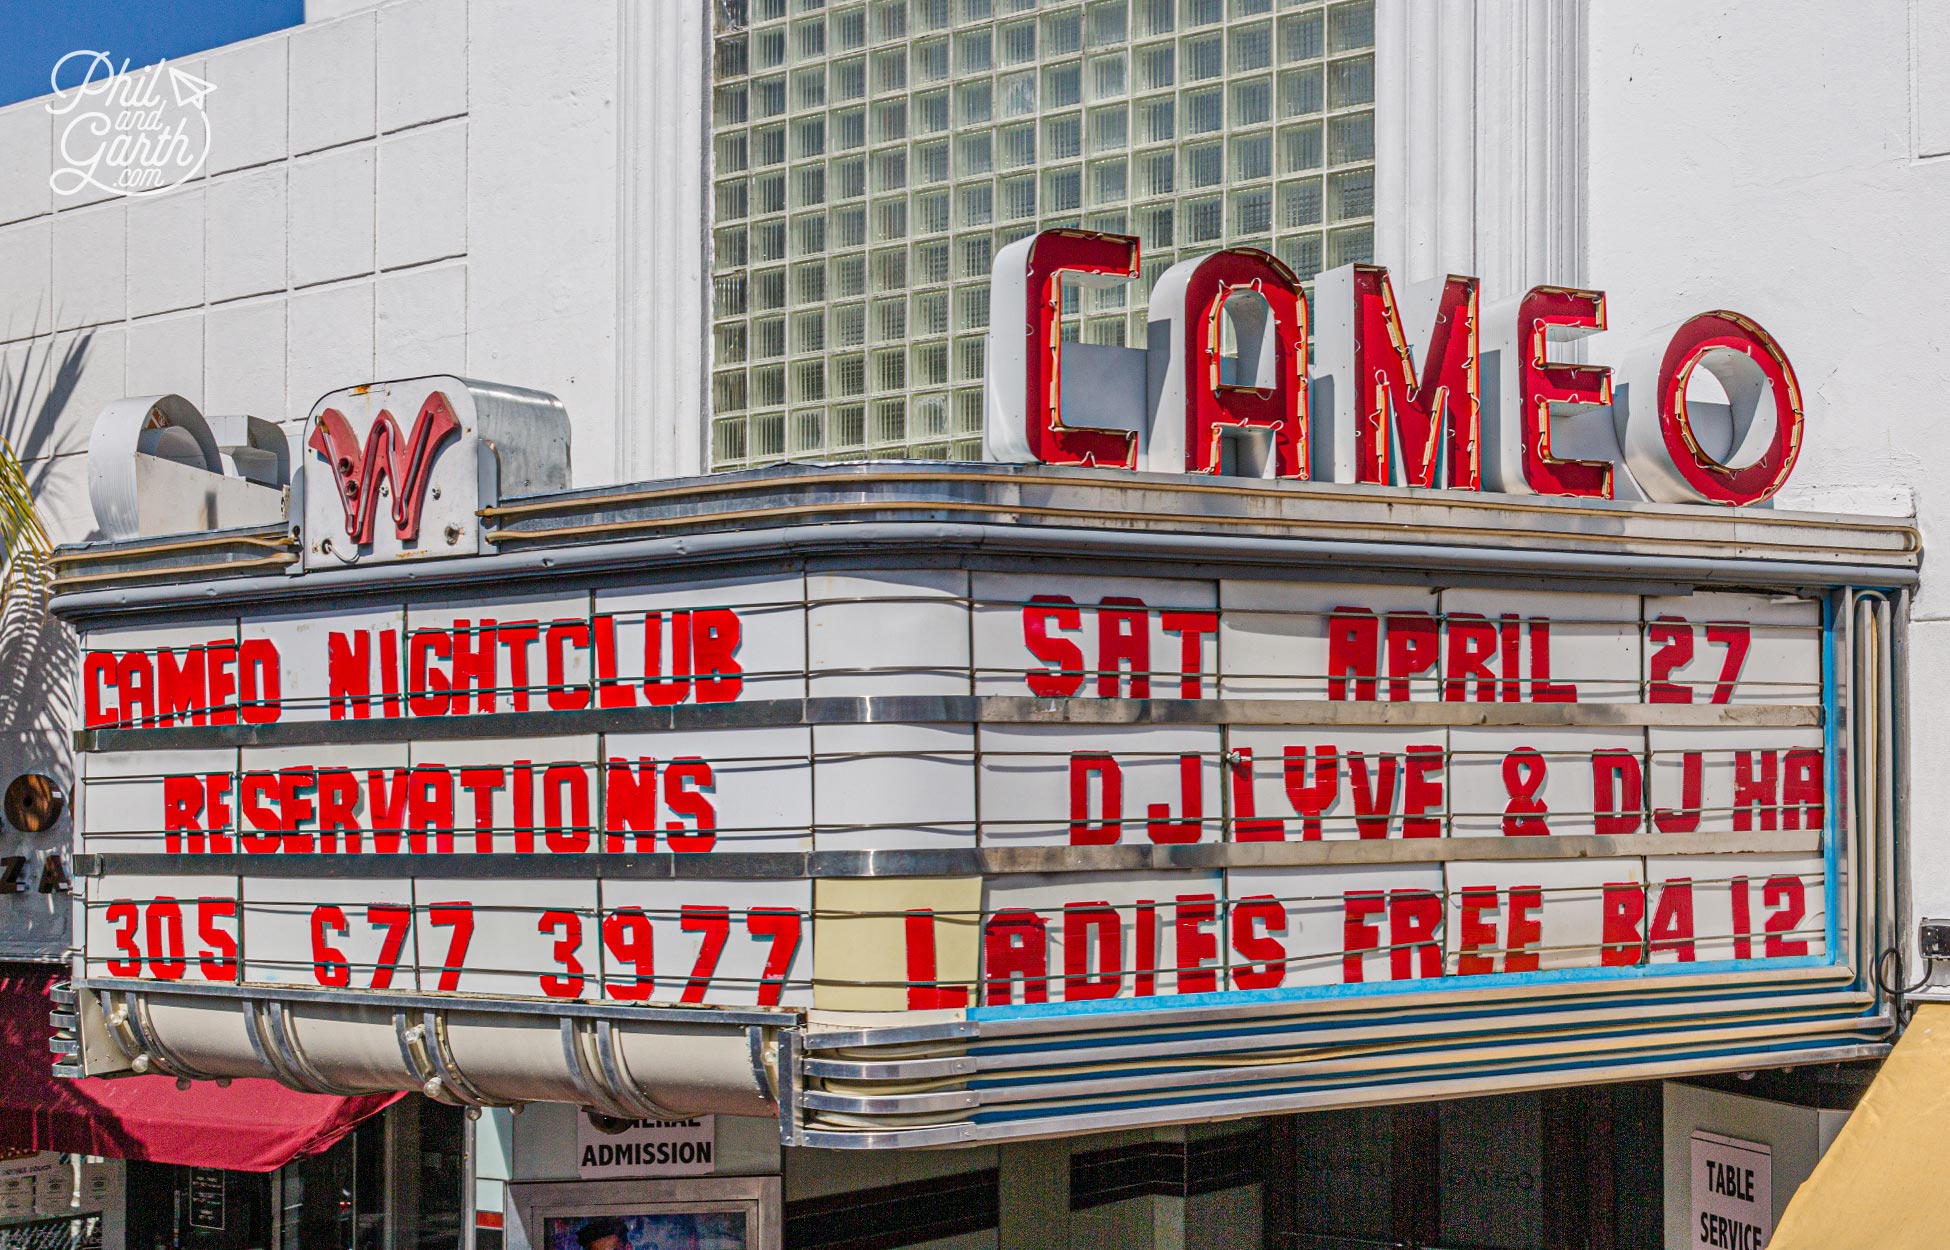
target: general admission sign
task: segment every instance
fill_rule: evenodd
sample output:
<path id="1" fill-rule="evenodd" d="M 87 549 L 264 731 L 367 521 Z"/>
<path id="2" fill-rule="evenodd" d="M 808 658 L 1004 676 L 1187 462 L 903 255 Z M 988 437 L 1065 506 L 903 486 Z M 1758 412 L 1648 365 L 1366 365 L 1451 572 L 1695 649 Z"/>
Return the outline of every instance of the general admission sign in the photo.
<path id="1" fill-rule="evenodd" d="M 1919 559 L 1912 529 L 1879 521 L 1597 498 L 1551 499 L 1279 479 L 1277 441 L 1258 480 L 1042 464 L 816 466 L 580 492 L 522 489 L 567 442 L 560 406 L 539 395 L 443 377 L 359 388 L 320 401 L 287 523 L 64 550 L 59 608 L 82 629 L 76 1011 L 64 1021 L 65 1072 L 155 1071 L 193 1079 L 265 1074 L 316 1091 L 415 1088 L 463 1104 L 566 1100 L 630 1118 L 776 1113 L 788 1141 L 826 1145 L 924 1144 L 1870 1054 L 1889 1025 L 1869 970 L 1883 945 L 1899 608 Z M 162 425 L 197 425 L 177 400 Z"/>

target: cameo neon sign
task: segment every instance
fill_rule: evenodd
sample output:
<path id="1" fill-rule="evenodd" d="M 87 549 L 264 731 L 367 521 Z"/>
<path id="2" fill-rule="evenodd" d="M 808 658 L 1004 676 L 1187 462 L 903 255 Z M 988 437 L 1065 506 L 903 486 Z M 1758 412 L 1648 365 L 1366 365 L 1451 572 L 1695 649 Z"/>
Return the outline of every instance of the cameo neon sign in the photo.
<path id="1" fill-rule="evenodd" d="M 1805 414 L 1795 372 L 1777 341 L 1751 318 L 1729 311 L 1704 312 L 1681 323 L 1662 345 L 1634 349 L 1614 368 L 1555 359 L 1551 343 L 1607 329 L 1605 293 L 1544 285 L 1485 311 L 1477 278 L 1456 275 L 1404 292 L 1417 315 L 1405 316 L 1385 268 L 1361 263 L 1320 275 L 1312 311 L 1295 274 L 1272 254 L 1237 248 L 1179 262 L 1158 277 L 1149 300 L 1150 343 L 1138 349 L 1062 342 L 1063 285 L 1114 286 L 1139 274 L 1139 240 L 1128 236 L 1051 229 L 1004 247 L 993 266 L 987 386 L 987 453 L 992 460 L 1598 498 L 1638 496 L 1664 502 L 1760 504 L 1782 489 L 1800 452 Z M 1724 389 L 1725 404 L 1688 397 L 1702 368 Z M 1552 435 L 1579 414 L 1575 441 L 1587 454 L 1562 454 Z M 1222 336 L 1229 319 L 1236 345 L 1228 355 Z M 1631 488 L 1615 473 L 1622 460 Z"/>

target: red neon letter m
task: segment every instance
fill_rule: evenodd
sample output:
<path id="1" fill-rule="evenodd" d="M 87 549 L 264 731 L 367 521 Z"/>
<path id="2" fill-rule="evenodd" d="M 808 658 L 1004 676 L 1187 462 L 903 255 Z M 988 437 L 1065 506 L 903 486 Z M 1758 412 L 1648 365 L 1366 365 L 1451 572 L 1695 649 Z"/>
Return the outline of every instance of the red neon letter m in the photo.
<path id="1" fill-rule="evenodd" d="M 344 506 L 347 535 L 360 546 L 372 543 L 381 479 L 392 482 L 392 521 L 401 543 L 416 541 L 434 455 L 443 442 L 462 428 L 444 394 L 436 391 L 428 396 L 404 445 L 399 427 L 390 412 L 382 410 L 372 422 L 363 448 L 342 413 L 329 408 L 320 415 L 307 445 L 329 463 Z"/>
<path id="2" fill-rule="evenodd" d="M 1450 275 L 1443 284 L 1433 325 L 1424 340 L 1424 361 L 1419 381 L 1386 268 L 1355 264 L 1352 276 L 1353 299 L 1351 359 L 1356 481 L 1389 485 L 1394 479 L 1392 457 L 1399 451 L 1401 485 L 1480 490 L 1479 284 L 1475 278 Z M 1440 453 L 1446 449 L 1447 483 L 1436 482 Z"/>

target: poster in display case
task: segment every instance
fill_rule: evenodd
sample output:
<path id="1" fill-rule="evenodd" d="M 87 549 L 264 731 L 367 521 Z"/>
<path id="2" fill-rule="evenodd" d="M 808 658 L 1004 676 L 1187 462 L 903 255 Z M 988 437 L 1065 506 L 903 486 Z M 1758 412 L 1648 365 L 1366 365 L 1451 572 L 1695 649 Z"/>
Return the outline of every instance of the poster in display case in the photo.
<path id="1" fill-rule="evenodd" d="M 531 1250 L 780 1250 L 780 1179 L 776 1177 L 713 1177 L 663 1181 L 518 1184 L 511 1187 L 511 1205 L 517 1229 L 509 1250 L 525 1245 Z"/>

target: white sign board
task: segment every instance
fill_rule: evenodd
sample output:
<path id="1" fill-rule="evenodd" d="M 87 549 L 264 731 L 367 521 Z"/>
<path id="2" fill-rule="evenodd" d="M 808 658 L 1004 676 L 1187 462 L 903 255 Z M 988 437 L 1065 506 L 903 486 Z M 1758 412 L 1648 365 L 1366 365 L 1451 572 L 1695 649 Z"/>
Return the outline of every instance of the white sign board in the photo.
<path id="1" fill-rule="evenodd" d="M 1771 1147 L 1697 1130 L 1691 1134 L 1691 1245 L 1702 1250 L 1763 1250 L 1772 1236 Z"/>
<path id="2" fill-rule="evenodd" d="M 1100 1114 L 1104 1064 L 1140 1062 L 1126 1042 L 1198 1057 L 1114 1109 L 1117 1127 L 1370 1098 L 1377 1071 L 1426 1092 L 1465 1067 L 1541 1084 L 1667 1073 L 1715 1054 L 1743 1068 L 1831 1057 L 1882 1034 L 1877 1007 L 1848 992 L 1872 917 L 1845 893 L 1888 827 L 1851 819 L 1845 799 L 1889 751 L 1888 733 L 1854 734 L 1902 606 L 1852 586 L 1907 587 L 1917 558 L 1913 531 L 1869 522 L 1532 506 L 1193 482 L 1195 499 L 1090 473 L 966 469 L 914 486 L 794 472 L 622 493 L 524 494 L 478 512 L 504 552 L 426 572 L 384 562 L 227 583 L 131 601 L 99 581 L 60 601 L 77 645 L 76 1025 L 56 1039 L 63 1075 L 295 1072 L 268 1044 L 327 1057 L 318 1078 L 360 1088 L 450 1088 L 489 1104 L 569 1099 L 625 1118 L 778 1117 L 787 1144 L 828 1148 L 1059 1135 Z M 946 1094 L 876 1069 L 885 1091 L 824 1086 L 763 1052 L 777 1039 L 849 1051 L 985 1036 L 1027 1038 L 1011 1076 Z M 1313 1031 L 1399 1021 L 1377 1056 L 1298 1090 L 1262 1042 L 1292 1020 Z M 712 541 L 641 550 L 614 537 L 693 526 Z M 643 1167 L 629 1143 L 592 1142 L 591 1169 Z M 508 1031 L 552 1019 L 561 1038 L 511 1054 Z M 943 506 L 1011 520 L 980 531 L 939 529 Z M 1675 1139 L 1672 1224 L 1683 1245 L 1685 1144 Z M 1648 1023 L 1621 1044 L 1601 1034 L 1637 1011 Z M 269 1035 L 265 1020 L 292 1022 L 318 1042 Z"/>
<path id="3" fill-rule="evenodd" d="M 632 1121 L 622 1132 L 608 1132 L 594 1124 L 586 1112 L 578 1116 L 578 1159 L 581 1180 L 709 1175 L 714 1171 L 714 1117 L 709 1115 L 685 1119 Z"/>
<path id="4" fill-rule="evenodd" d="M 1052 1008 L 1156 995 L 1313 990 L 1352 983 L 1829 957 L 1821 604 L 1712 591 L 1691 597 L 930 570 L 929 574 L 854 574 L 843 587 L 796 575 L 217 618 L 200 624 L 89 630 L 81 663 L 85 724 L 207 740 L 90 752 L 82 763 L 86 851 L 179 857 L 169 874 L 107 871 L 89 880 L 85 940 L 91 977 L 687 1005 L 814 1006 L 812 882 L 734 867 L 753 852 L 999 850 L 1093 854 L 1194 844 L 1411 841 L 1452 850 L 1347 862 L 993 876 L 982 894 L 982 968 L 954 971 L 959 1006 Z M 932 694 L 1072 701 L 1210 701 L 1233 714 L 1201 723 L 773 723 L 708 720 L 732 706 L 910 686 Z M 670 877 L 467 872 L 465 858 L 487 854 L 600 862 L 664 852 L 723 868 Z M 1553 838 L 1695 835 L 1656 854 L 1553 855 Z M 563 723 L 560 734 L 444 730 L 454 720 L 511 713 Z M 916 944 L 895 1007 L 930 1002 L 932 952 Z M 282 872 L 339 857 L 391 860 L 397 873 Z M 1543 712 L 1597 703 L 1628 705 L 1621 715 L 1551 725 Z M 925 609 L 927 627 L 889 653 L 903 615 Z M 207 743 L 229 725 L 264 738 L 240 748 Z M 326 743 L 276 736 L 322 723 L 336 730 Z M 621 719 L 667 709 L 686 712 L 683 725 Z M 1526 837 L 1536 857 L 1477 852 Z M 238 855 L 267 858 L 261 875 L 212 857 Z"/>

